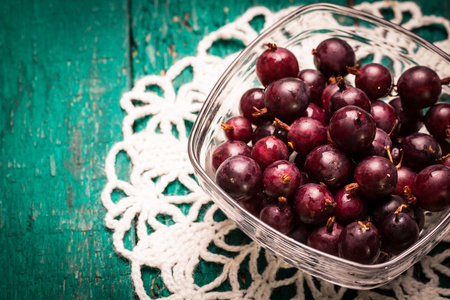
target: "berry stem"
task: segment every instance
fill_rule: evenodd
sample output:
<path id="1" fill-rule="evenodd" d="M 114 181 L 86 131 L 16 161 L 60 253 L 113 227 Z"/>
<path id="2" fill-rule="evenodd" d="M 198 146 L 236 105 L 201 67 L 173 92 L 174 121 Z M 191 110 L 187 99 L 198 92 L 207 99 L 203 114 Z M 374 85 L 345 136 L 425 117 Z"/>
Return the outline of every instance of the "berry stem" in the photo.
<path id="1" fill-rule="evenodd" d="M 326 224 L 326 229 L 329 234 L 331 234 L 333 229 L 333 226 L 335 222 L 335 216 L 333 216 L 329 218 Z"/>
<path id="2" fill-rule="evenodd" d="M 345 81 L 342 76 L 338 76 L 336 79 L 336 81 L 341 93 L 345 91 L 347 89 Z"/>
<path id="3" fill-rule="evenodd" d="M 402 204 L 396 209 L 397 210 L 393 213 L 398 214 L 401 212 L 402 212 L 403 208 L 406 208 L 407 206 L 406 204 Z"/>
<path id="4" fill-rule="evenodd" d="M 388 157 L 391 162 L 394 163 L 393 160 L 392 153 L 391 155 L 391 150 L 389 145 L 385 146 L 385 149 L 387 152 Z"/>
<path id="5" fill-rule="evenodd" d="M 232 131 L 234 130 L 234 126 L 228 124 L 224 122 L 221 123 L 221 127 L 223 130 L 227 130 Z"/>
<path id="6" fill-rule="evenodd" d="M 278 197 L 278 204 L 281 211 L 284 211 L 286 208 L 288 204 L 287 199 L 285 197 L 281 196 L 282 197 Z"/>
<path id="7" fill-rule="evenodd" d="M 399 124 L 399 120 L 397 119 L 396 119 L 394 124 L 392 128 L 388 134 L 389 138 L 390 137 L 392 136 L 395 129 L 398 125 Z"/>
<path id="8" fill-rule="evenodd" d="M 287 184 L 291 181 L 291 177 L 286 173 L 284 174 L 280 177 L 280 179 L 283 184 Z"/>
<path id="9" fill-rule="evenodd" d="M 281 130 L 288 131 L 290 130 L 290 126 L 283 122 L 277 118 L 275 118 L 273 124 L 277 129 Z"/>
<path id="10" fill-rule="evenodd" d="M 353 191 L 358 189 L 359 185 L 356 183 L 349 183 L 351 184 L 347 184 L 345 187 L 345 191 Z"/>
<path id="11" fill-rule="evenodd" d="M 355 76 L 360 74 L 359 70 L 357 68 L 353 67 L 348 67 L 348 66 L 346 67 L 349 74 L 355 75 Z"/>
<path id="12" fill-rule="evenodd" d="M 370 222 L 366 222 L 365 225 L 362 221 L 358 221 L 358 224 L 363 227 L 366 231 L 370 229 L 370 226 L 373 224 Z"/>
<path id="13" fill-rule="evenodd" d="M 260 109 L 259 109 L 254 106 L 253 105 L 253 109 L 256 111 L 251 115 L 254 117 L 259 117 L 264 115 L 268 113 L 267 107 L 266 109 L 265 107 Z"/>
<path id="14" fill-rule="evenodd" d="M 441 79 L 441 84 L 444 85 L 449 85 L 450 83 L 450 77 L 444 77 L 446 78 Z"/>
<path id="15" fill-rule="evenodd" d="M 272 51 L 276 51 L 277 49 L 277 45 L 274 43 L 264 43 L 263 45 L 267 47 Z"/>

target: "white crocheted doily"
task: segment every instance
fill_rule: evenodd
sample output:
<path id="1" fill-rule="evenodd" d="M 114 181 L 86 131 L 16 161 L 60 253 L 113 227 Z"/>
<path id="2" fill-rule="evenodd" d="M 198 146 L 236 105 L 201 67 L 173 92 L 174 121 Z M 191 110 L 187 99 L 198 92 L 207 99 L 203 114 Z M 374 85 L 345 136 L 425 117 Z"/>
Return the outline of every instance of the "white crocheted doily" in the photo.
<path id="1" fill-rule="evenodd" d="M 217 218 L 218 208 L 201 189 L 193 178 L 193 169 L 187 155 L 187 124 L 194 122 L 204 100 L 216 81 L 235 57 L 235 53 L 224 58 L 212 55 L 207 52 L 214 42 L 223 39 L 237 39 L 247 46 L 258 34 L 248 23 L 257 16 L 264 16 L 264 29 L 295 8 L 274 13 L 263 7 L 254 7 L 235 21 L 206 36 L 198 45 L 196 55 L 179 60 L 163 75 L 149 75 L 140 79 L 132 90 L 124 94 L 120 100 L 120 105 L 127 112 L 123 122 L 123 141 L 115 144 L 108 153 L 105 163 L 107 182 L 100 199 L 106 209 L 105 224 L 111 230 L 115 251 L 129 261 L 132 269 L 131 276 L 137 296 L 142 299 L 160 297 L 170 299 L 270 299 L 273 290 L 286 286 L 294 286 L 295 299 L 306 299 L 308 294 L 316 299 L 341 299 L 348 294 L 347 289 L 319 280 L 296 269 L 279 276 L 280 271 L 292 268 L 287 263 L 264 251 L 255 242 L 247 241 L 242 244 L 231 242 L 233 235 L 241 236 L 233 222 L 225 218 Z M 450 276 L 450 269 L 443 262 L 450 257 L 450 249 L 440 253 L 426 256 L 418 264 L 421 268 L 421 281 L 417 275 L 417 268 L 411 268 L 386 286 L 370 291 L 353 291 L 352 295 L 362 299 L 402 299 L 406 297 L 417 299 L 436 299 L 450 295 L 450 289 L 440 288 L 440 276 Z M 394 13 L 392 22 L 400 24 L 406 11 L 412 16 L 403 26 L 409 30 L 432 24 L 441 24 L 450 34 L 450 22 L 444 18 L 433 16 L 423 16 L 419 7 L 412 2 L 401 2 L 388 1 L 358 5 L 358 9 L 380 16 L 382 9 L 391 8 Z M 192 81 L 183 85 L 175 92 L 174 81 L 185 68 L 192 68 Z M 207 276 L 208 280 L 198 280 L 196 273 L 201 272 L 200 264 L 220 265 L 220 272 L 202 274 L 198 276 Z M 159 272 L 158 284 L 144 282 L 142 269 L 150 268 Z M 136 234 L 136 245 L 125 246 L 124 238 L 130 230 Z M 435 44 L 446 52 L 450 52 L 450 38 Z M 121 164 L 129 164 L 129 178 L 118 178 L 124 168 Z M 162 91 L 161 95 L 148 89 L 155 85 Z M 244 263 L 249 276 L 244 276 L 240 270 Z M 260 255 L 265 257 L 264 269 L 259 265 Z M 170 192 L 171 186 L 183 187 L 181 191 Z M 164 290 L 167 297 L 161 297 L 160 290 Z M 125 153 L 128 161 L 120 158 Z M 136 123 L 140 123 L 142 128 L 137 128 Z"/>

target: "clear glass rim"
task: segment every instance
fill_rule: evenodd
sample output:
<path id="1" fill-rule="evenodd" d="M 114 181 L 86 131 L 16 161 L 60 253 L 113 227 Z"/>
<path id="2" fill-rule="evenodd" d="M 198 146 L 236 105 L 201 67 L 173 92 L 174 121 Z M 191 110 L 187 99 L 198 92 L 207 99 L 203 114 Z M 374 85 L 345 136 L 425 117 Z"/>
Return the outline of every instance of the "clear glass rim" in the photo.
<path id="1" fill-rule="evenodd" d="M 417 35 L 398 25 L 368 13 L 348 7 L 335 4 L 323 3 L 317 3 L 303 6 L 288 14 L 264 31 L 243 50 L 230 65 L 221 76 L 207 97 L 204 104 L 201 109 L 193 126 L 188 141 L 188 156 L 197 174 L 210 186 L 216 186 L 214 180 L 210 177 L 202 166 L 199 160 L 199 153 L 200 147 L 198 145 L 203 143 L 205 137 L 199 138 L 199 132 L 208 125 L 205 116 L 211 110 L 211 106 L 215 105 L 214 100 L 221 89 L 230 79 L 230 71 L 243 62 L 253 48 L 282 25 L 299 14 L 304 14 L 311 10 L 321 9 L 325 9 L 352 17 L 363 18 L 372 23 L 389 27 L 403 34 L 416 42 L 438 54 L 444 59 L 450 62 L 450 55 L 446 53 L 428 41 Z M 233 205 L 260 227 L 264 227 L 271 235 L 284 237 L 289 244 L 293 243 L 300 248 L 306 251 L 314 252 L 315 255 L 326 257 L 349 267 L 356 268 L 366 271 L 389 270 L 389 268 L 397 266 L 403 261 L 408 259 L 411 254 L 423 245 L 428 243 L 439 234 L 436 232 L 443 226 L 450 223 L 450 213 L 447 213 L 443 219 L 428 233 L 424 236 L 415 244 L 403 253 L 384 263 L 371 265 L 367 265 L 354 262 L 321 252 L 280 233 L 257 218 L 247 211 L 241 208 L 239 204 Z M 233 199 L 220 189 L 216 189 L 220 196 L 226 199 L 229 204 L 236 203 Z M 441 234 L 447 233 L 450 228 L 446 228 Z M 407 269 L 399 268 L 399 274 Z"/>

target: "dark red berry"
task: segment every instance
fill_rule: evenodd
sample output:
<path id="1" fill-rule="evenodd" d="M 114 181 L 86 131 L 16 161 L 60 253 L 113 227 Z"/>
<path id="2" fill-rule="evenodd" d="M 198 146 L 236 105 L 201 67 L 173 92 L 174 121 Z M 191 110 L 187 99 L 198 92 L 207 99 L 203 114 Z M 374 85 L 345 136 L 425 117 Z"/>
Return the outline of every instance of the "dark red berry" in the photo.
<path id="1" fill-rule="evenodd" d="M 355 221 L 362 220 L 366 219 L 367 215 L 368 209 L 367 201 L 361 196 L 361 194 L 354 190 L 346 190 L 344 187 L 336 192 L 333 196 L 336 203 L 335 212 L 336 220 L 342 224 L 347 224 L 351 223 Z"/>
<path id="2" fill-rule="evenodd" d="M 216 183 L 231 197 L 237 201 L 244 201 L 253 197 L 261 188 L 262 172 L 260 167 L 254 159 L 245 156 L 237 155 L 238 156 L 233 156 L 224 161 L 217 170 L 216 175 Z"/>
<path id="3" fill-rule="evenodd" d="M 321 99 L 323 91 L 327 85 L 327 80 L 323 74 L 320 71 L 312 69 L 304 69 L 299 72 L 298 78 L 305 82 L 308 87 L 310 91 L 310 98 L 311 96 L 310 102 L 320 106 L 322 101 Z"/>
<path id="4" fill-rule="evenodd" d="M 361 108 L 350 105 L 340 109 L 334 113 L 330 120 L 329 129 L 330 136 L 333 142 L 342 149 L 350 153 L 356 153 L 367 150 L 371 145 L 376 133 L 376 125 L 371 115 Z"/>
<path id="5" fill-rule="evenodd" d="M 263 52 L 258 58 L 256 62 L 256 74 L 259 80 L 263 86 L 267 86 L 274 81 L 282 78 L 289 77 L 296 77 L 299 71 L 299 67 L 298 62 L 294 54 L 286 48 L 278 47 L 274 44 L 269 43 L 264 44 L 269 48 Z"/>
<path id="6" fill-rule="evenodd" d="M 342 187 L 346 184 L 352 173 L 352 164 L 349 157 L 335 145 L 328 144 L 319 146 L 312 150 L 307 156 L 304 165 L 304 167 L 310 181 L 317 183 L 324 183 L 329 190 L 335 190 Z"/>
<path id="7" fill-rule="evenodd" d="M 333 215 L 335 204 L 333 196 L 326 188 L 319 184 L 312 183 L 308 183 L 299 187 L 293 199 L 293 210 L 301 222 L 308 224 L 325 224 L 326 220 Z"/>
<path id="8" fill-rule="evenodd" d="M 306 109 L 310 102 L 310 94 L 309 89 L 304 82 L 297 78 L 287 77 L 274 81 L 267 87 L 265 91 L 264 104 L 268 111 L 275 117 L 289 124 L 299 117 Z"/>
<path id="9" fill-rule="evenodd" d="M 355 82 L 355 86 L 360 89 L 364 91 L 371 101 L 375 101 L 388 95 L 392 88 L 393 84 L 393 77 L 390 71 L 384 66 L 378 63 L 367 63 L 362 66 L 357 70 L 351 70 L 350 73 L 356 73 Z"/>
<path id="10" fill-rule="evenodd" d="M 262 209 L 259 216 L 261 220 L 273 228 L 284 234 L 287 234 L 292 231 L 295 227 L 295 216 L 291 208 L 288 204 L 286 198 L 280 198 L 277 203 L 270 203 L 265 205 Z"/>
<path id="11" fill-rule="evenodd" d="M 354 183 L 357 183 L 357 188 L 361 194 L 368 198 L 373 199 L 382 198 L 387 196 L 393 192 L 397 183 L 397 170 L 393 163 L 387 158 L 379 156 L 369 156 L 356 165 L 353 177 Z"/>
<path id="12" fill-rule="evenodd" d="M 232 156 L 238 155 L 242 155 L 250 157 L 251 155 L 251 148 L 247 144 L 242 141 L 236 140 L 231 140 L 223 143 L 216 147 L 212 155 L 212 166 L 214 171 L 218 169 L 222 162 Z"/>
<path id="13" fill-rule="evenodd" d="M 339 87 L 340 85 L 340 90 L 336 91 L 331 97 L 329 103 L 329 109 L 331 116 L 336 111 L 344 106 L 351 105 L 359 107 L 363 109 L 369 113 L 371 112 L 371 104 L 370 100 L 363 91 L 357 88 L 348 85 L 342 84 L 342 85 L 338 82 Z"/>
<path id="14" fill-rule="evenodd" d="M 251 156 L 260 166 L 263 171 L 268 165 L 278 160 L 288 160 L 289 156 L 289 152 L 287 147 L 285 143 L 279 139 L 273 136 L 269 136 L 263 138 L 259 140 L 253 145 L 252 149 Z"/>
<path id="15" fill-rule="evenodd" d="M 321 125 L 327 126 L 329 122 L 329 118 L 328 115 L 323 108 L 313 103 L 310 103 L 306 110 L 298 117 L 309 117 L 314 119 L 323 124 Z"/>
<path id="16" fill-rule="evenodd" d="M 397 172 L 398 176 L 397 184 L 393 192 L 393 194 L 401 196 L 405 196 L 405 188 L 408 187 L 410 188 L 414 180 L 416 173 L 409 168 L 405 166 L 401 166 L 397 168 Z"/>
<path id="17" fill-rule="evenodd" d="M 284 160 L 280 160 L 274 162 L 265 168 L 262 181 L 263 183 L 263 190 L 269 197 L 274 198 L 282 197 L 289 198 L 295 193 L 298 188 L 300 184 L 304 184 L 306 182 L 302 182 L 303 177 L 301 176 L 300 172 L 296 166 L 292 163 L 288 161 Z"/>
<path id="18" fill-rule="evenodd" d="M 335 217 L 331 217 L 324 226 L 318 227 L 313 230 L 308 236 L 307 241 L 307 245 L 311 246 L 311 247 L 323 252 L 334 255 L 338 256 L 338 241 L 341 233 L 344 227 L 335 221 Z"/>
<path id="19" fill-rule="evenodd" d="M 355 55 L 354 51 L 350 45 L 342 39 L 336 38 L 330 38 L 321 42 L 313 51 L 314 59 L 313 59 L 316 69 L 323 73 L 327 78 L 333 75 L 336 76 L 340 75 L 344 76 L 348 74 L 347 67 L 353 67 L 355 64 Z"/>
<path id="20" fill-rule="evenodd" d="M 224 131 L 225 135 L 228 140 L 239 140 L 247 143 L 252 139 L 253 129 L 250 121 L 244 117 L 240 116 L 235 116 L 230 118 L 225 122 L 221 122 L 221 127 Z"/>
<path id="21" fill-rule="evenodd" d="M 436 164 L 427 167 L 419 172 L 416 176 L 412 185 L 412 193 L 417 199 L 419 206 L 426 210 L 433 211 L 440 211 L 450 207 L 450 168 L 440 164 Z"/>
<path id="22" fill-rule="evenodd" d="M 403 106 L 411 107 L 413 109 L 421 109 L 429 107 L 437 101 L 440 95 L 442 87 L 441 79 L 435 71 L 425 66 L 415 66 L 405 71 L 404 71 L 398 80 L 397 85 L 397 90 L 402 102 Z"/>
<path id="23" fill-rule="evenodd" d="M 419 227 L 416 221 L 409 215 L 401 211 L 403 206 L 400 206 L 396 211 L 385 218 L 380 224 L 379 231 L 381 237 L 383 250 L 384 250 L 394 255 L 398 255 L 411 246 L 419 239 Z"/>
<path id="24" fill-rule="evenodd" d="M 398 122 L 396 114 L 394 108 L 389 104 L 383 101 L 379 100 L 371 101 L 371 114 L 378 128 L 382 129 L 384 131 L 389 134 L 390 133 L 394 134 L 398 132 L 399 127 L 397 123 Z"/>
<path id="25" fill-rule="evenodd" d="M 411 134 L 402 140 L 401 147 L 403 154 L 403 159 L 402 164 L 412 169 L 413 171 L 418 172 L 424 168 L 432 164 L 435 164 L 439 158 L 441 158 L 442 154 L 440 146 L 436 140 L 430 135 L 422 132 L 419 132 Z"/>
<path id="26" fill-rule="evenodd" d="M 446 103 L 442 102 L 443 103 L 437 103 L 431 107 L 429 109 L 425 115 L 424 123 L 427 129 L 432 136 L 438 141 L 442 141 L 446 139 L 450 139 L 450 103 Z"/>
<path id="27" fill-rule="evenodd" d="M 381 239 L 377 228 L 369 222 L 355 221 L 355 222 L 348 224 L 341 233 L 338 243 L 338 253 L 340 257 L 363 264 L 372 264 L 377 260 L 380 253 Z"/>
<path id="28" fill-rule="evenodd" d="M 261 115 L 257 112 L 264 108 L 264 90 L 261 88 L 253 88 L 246 91 L 241 97 L 239 104 L 239 111 L 241 115 L 249 120 L 252 124 L 259 125 L 267 122 L 272 120 L 273 118 L 269 113 Z"/>
<path id="29" fill-rule="evenodd" d="M 294 150 L 300 154 L 305 155 L 309 153 L 314 148 L 321 145 L 326 144 L 327 140 L 327 132 L 326 127 L 322 125 L 322 123 L 316 120 L 309 117 L 300 117 L 293 122 L 289 127 L 288 138 L 288 143 Z"/>

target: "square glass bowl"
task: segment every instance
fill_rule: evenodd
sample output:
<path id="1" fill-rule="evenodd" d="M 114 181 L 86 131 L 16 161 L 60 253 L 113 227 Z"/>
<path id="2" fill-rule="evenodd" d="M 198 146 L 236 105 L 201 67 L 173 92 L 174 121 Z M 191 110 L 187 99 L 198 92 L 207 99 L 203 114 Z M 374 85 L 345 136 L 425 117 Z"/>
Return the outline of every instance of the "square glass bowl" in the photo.
<path id="1" fill-rule="evenodd" d="M 425 65 L 435 70 L 441 78 L 449 76 L 450 66 L 450 56 L 430 43 L 401 27 L 374 16 L 351 8 L 328 4 L 314 4 L 299 8 L 288 15 L 266 30 L 242 51 L 217 82 L 200 111 L 189 138 L 188 151 L 199 184 L 225 214 L 236 223 L 239 228 L 255 241 L 265 248 L 294 266 L 312 275 L 342 286 L 357 289 L 370 289 L 383 285 L 401 274 L 424 256 L 440 241 L 445 237 L 449 230 L 450 215 L 449 210 L 435 213 L 426 213 L 426 223 L 418 242 L 398 256 L 384 263 L 372 265 L 360 264 L 318 251 L 287 236 L 278 232 L 245 210 L 215 183 L 215 176 L 211 166 L 211 155 L 215 148 L 225 140 L 219 124 L 234 115 L 239 115 L 238 106 L 241 95 L 250 88 L 260 86 L 255 73 L 255 64 L 258 57 L 265 49 L 263 43 L 270 42 L 289 49 L 296 55 L 301 69 L 314 68 L 311 50 L 326 38 L 337 37 L 348 42 L 355 51 L 358 63 L 381 62 L 393 72 L 396 82 L 402 71 L 416 65 Z M 441 99 L 449 99 L 450 89 L 444 85 Z M 349 75 L 346 79 L 352 82 L 354 76 Z"/>

